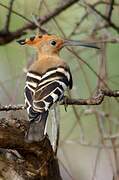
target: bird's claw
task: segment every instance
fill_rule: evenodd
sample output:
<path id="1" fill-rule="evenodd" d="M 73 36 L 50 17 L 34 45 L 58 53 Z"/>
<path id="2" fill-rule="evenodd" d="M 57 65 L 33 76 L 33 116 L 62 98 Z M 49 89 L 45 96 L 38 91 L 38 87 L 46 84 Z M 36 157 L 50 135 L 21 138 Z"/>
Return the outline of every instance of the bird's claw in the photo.
<path id="1" fill-rule="evenodd" d="M 64 107 L 66 112 L 67 112 L 67 108 L 68 106 L 67 101 L 68 97 L 66 95 L 63 97 L 64 103 Z"/>

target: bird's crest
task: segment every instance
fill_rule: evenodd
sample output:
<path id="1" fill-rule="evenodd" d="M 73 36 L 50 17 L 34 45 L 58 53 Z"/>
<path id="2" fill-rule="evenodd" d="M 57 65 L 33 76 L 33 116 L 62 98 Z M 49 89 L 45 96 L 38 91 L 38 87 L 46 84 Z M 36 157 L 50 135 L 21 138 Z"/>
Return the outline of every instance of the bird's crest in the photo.
<path id="1" fill-rule="evenodd" d="M 17 41 L 20 45 L 26 45 L 24 44 L 32 45 L 36 44 L 40 42 L 42 38 L 42 35 L 35 35 L 37 36 L 32 36 L 29 38 L 21 39 Z"/>
<path id="2" fill-rule="evenodd" d="M 28 39 L 26 38 L 27 39 L 23 39 L 16 41 L 21 45 L 29 45 L 35 47 L 39 49 L 39 48 L 43 48 L 42 51 L 43 52 L 47 52 L 48 54 L 48 52 L 52 53 L 56 52 L 54 53 L 58 52 L 58 49 L 59 51 L 62 47 L 64 40 L 61 38 L 55 35 L 43 34 L 45 35 L 39 35 L 33 36 Z M 44 45 L 45 43 L 45 47 Z"/>

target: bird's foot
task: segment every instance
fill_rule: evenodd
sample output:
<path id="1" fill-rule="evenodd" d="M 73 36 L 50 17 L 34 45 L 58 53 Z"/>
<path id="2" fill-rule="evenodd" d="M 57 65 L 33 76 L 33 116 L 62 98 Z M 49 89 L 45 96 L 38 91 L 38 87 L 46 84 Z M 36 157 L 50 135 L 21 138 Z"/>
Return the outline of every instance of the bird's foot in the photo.
<path id="1" fill-rule="evenodd" d="M 65 95 L 63 98 L 65 111 L 67 112 L 67 108 L 68 106 L 67 102 L 68 96 Z"/>

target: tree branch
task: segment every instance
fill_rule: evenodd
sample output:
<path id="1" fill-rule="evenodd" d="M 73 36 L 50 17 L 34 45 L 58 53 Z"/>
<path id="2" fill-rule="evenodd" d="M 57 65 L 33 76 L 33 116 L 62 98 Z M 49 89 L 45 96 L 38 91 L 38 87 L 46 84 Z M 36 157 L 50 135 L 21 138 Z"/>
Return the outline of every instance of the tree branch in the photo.
<path id="1" fill-rule="evenodd" d="M 29 30 L 33 30 L 37 28 L 36 22 L 35 24 L 34 22 L 32 23 L 30 22 L 26 24 L 22 27 L 13 32 L 7 33 L 6 33 L 3 31 L 0 32 L 0 45 L 3 45 L 8 43 L 12 41 L 17 38 L 21 37 L 23 35 L 27 33 L 25 31 Z M 53 11 L 47 14 L 42 17 L 39 17 L 37 20 L 37 22 L 40 24 L 38 25 L 42 25 L 46 23 L 54 17 L 57 16 L 65 10 L 80 0 L 66 0 L 68 1 L 63 1 L 65 2 L 55 8 Z"/>
<path id="2" fill-rule="evenodd" d="M 67 104 L 68 105 L 97 105 L 101 104 L 104 99 L 105 96 L 112 97 L 119 97 L 119 90 L 113 90 L 115 91 L 109 90 L 105 90 L 99 89 L 95 96 L 92 97 L 87 99 L 74 99 L 66 98 L 59 104 L 63 105 Z M 14 111 L 18 110 L 22 110 L 26 108 L 25 105 L 21 104 L 22 105 L 5 105 L 7 106 L 0 105 L 0 111 L 9 111 L 14 110 Z"/>
<path id="3" fill-rule="evenodd" d="M 111 27 L 117 31 L 118 34 L 119 32 L 119 27 L 114 24 L 111 20 L 112 19 L 110 19 L 101 13 L 101 12 L 94 8 L 94 6 L 85 2 L 86 5 L 96 13 L 106 21 Z"/>
<path id="4" fill-rule="evenodd" d="M 113 9 L 114 3 L 115 5 L 115 0 L 111 0 L 110 5 L 108 16 L 109 21 L 111 21 L 111 18 Z"/>
<path id="5" fill-rule="evenodd" d="M 100 90 L 102 89 L 98 90 L 98 91 L 95 96 L 92 97 L 88 99 L 66 99 L 65 103 L 64 100 L 62 104 L 63 106 L 66 102 L 67 105 L 98 105 L 102 103 L 104 99 L 105 96 L 112 97 L 119 97 L 119 90 L 112 91 L 110 90 Z"/>
<path id="6" fill-rule="evenodd" d="M 28 22 L 32 23 L 32 21 L 23 15 L 12 9 L 11 8 L 11 12 L 16 15 L 20 17 Z M 0 2 L 0 6 L 1 6 L 8 10 L 9 12 L 9 7 L 8 7 Z"/>

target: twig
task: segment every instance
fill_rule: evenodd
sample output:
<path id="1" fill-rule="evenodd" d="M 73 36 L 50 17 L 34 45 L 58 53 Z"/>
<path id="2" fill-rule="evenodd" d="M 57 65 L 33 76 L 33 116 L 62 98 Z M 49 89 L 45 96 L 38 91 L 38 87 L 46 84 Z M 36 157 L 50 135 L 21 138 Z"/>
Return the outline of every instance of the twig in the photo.
<path id="1" fill-rule="evenodd" d="M 32 23 L 32 21 L 23 15 L 17 12 L 16 11 L 11 9 L 11 12 L 16 15 L 29 22 Z M 9 7 L 8 7 L 0 2 L 0 6 L 4 7 L 5 9 L 9 10 Z"/>
<path id="2" fill-rule="evenodd" d="M 92 67 L 89 63 L 88 63 L 82 58 L 73 50 L 72 49 L 74 48 L 70 49 L 72 48 L 68 48 L 67 47 L 68 51 L 72 52 L 72 54 L 76 57 L 88 67 L 96 76 L 97 77 L 101 80 L 99 81 L 102 81 L 106 88 L 108 88 L 108 86 L 106 82 L 104 82 L 104 81 Z"/>
<path id="3" fill-rule="evenodd" d="M 113 90 L 115 91 L 107 90 L 101 90 L 100 88 L 96 94 L 96 95 L 88 99 L 72 99 L 68 98 L 64 100 L 59 104 L 62 105 L 63 105 L 67 103 L 67 105 L 97 105 L 101 104 L 104 99 L 105 96 L 112 97 L 119 97 L 119 90 Z M 14 111 L 19 110 L 24 110 L 26 108 L 25 105 L 21 104 L 22 105 L 5 105 L 7 106 L 0 105 L 0 111 L 7 111 L 16 110 Z"/>
<path id="4" fill-rule="evenodd" d="M 77 22 L 75 26 L 69 36 L 70 37 L 74 35 L 77 29 L 81 26 L 82 22 L 84 22 L 84 21 L 87 17 L 89 14 L 89 12 L 86 12 L 82 17 L 80 20 L 80 22 Z"/>
<path id="5" fill-rule="evenodd" d="M 32 15 L 33 22 L 35 23 L 41 33 L 46 34 L 47 34 L 49 33 L 45 30 L 47 29 L 42 28 L 40 23 L 39 23 L 37 19 L 38 19 L 36 15 Z"/>
<path id="6" fill-rule="evenodd" d="M 115 2 L 114 0 L 111 0 L 109 12 L 108 17 L 109 21 L 111 21 L 112 12 L 113 10 L 113 6 Z"/>
<path id="7" fill-rule="evenodd" d="M 18 29 L 15 31 L 11 32 L 8 34 L 6 33 L 5 35 L 3 31 L 0 32 L 0 45 L 6 44 L 12 41 L 17 38 L 21 37 L 23 35 L 27 33 L 25 31 L 29 30 L 33 30 L 37 28 L 37 25 L 34 23 L 28 23 L 26 24 L 22 27 Z M 54 17 L 59 15 L 62 12 L 80 0 L 69 0 L 65 2 L 60 5 L 57 6 L 52 12 L 48 13 L 42 17 L 41 18 L 39 17 L 37 21 L 38 21 L 40 25 L 42 25 L 46 23 Z"/>
<path id="8" fill-rule="evenodd" d="M 84 146 L 88 148 L 91 147 L 91 148 L 95 148 L 98 149 L 96 148 L 100 149 L 98 148 L 103 149 L 105 148 L 103 144 L 102 146 L 102 143 L 95 143 L 88 141 L 90 142 L 86 141 L 83 141 L 79 139 L 78 140 L 72 139 L 74 140 L 68 140 L 64 142 L 67 144 L 78 144 L 82 146 Z M 112 149 L 113 148 L 112 145 L 108 144 L 106 144 L 106 148 L 108 149 Z M 116 143 L 115 148 L 117 148 L 118 150 L 119 146 L 118 143 L 117 145 Z M 105 139 L 104 137 L 104 140 L 110 140 L 110 138 L 108 139 L 109 138 Z"/>
<path id="9" fill-rule="evenodd" d="M 109 5 L 110 5 L 110 2 L 100 1 L 100 0 L 95 3 L 93 4 L 98 5 L 102 4 Z M 119 3 L 114 2 L 116 3 L 112 4 L 115 6 L 119 6 Z"/>
<path id="10" fill-rule="evenodd" d="M 93 44 L 94 42 L 94 44 L 105 43 L 119 43 L 119 38 L 117 37 L 114 37 L 110 38 L 101 38 L 97 40 L 89 41 L 89 42 Z"/>
<path id="11" fill-rule="evenodd" d="M 99 90 L 99 91 L 96 96 L 92 97 L 88 99 L 67 99 L 66 102 L 68 105 L 73 105 L 71 104 L 78 105 L 97 105 L 101 104 L 104 99 L 105 96 L 114 97 L 119 97 L 119 90 L 115 91 L 105 90 Z M 64 104 L 64 103 L 65 102 L 61 103 Z"/>
<path id="12" fill-rule="evenodd" d="M 96 13 L 106 21 L 111 27 L 117 31 L 118 34 L 119 32 L 119 27 L 114 24 L 111 20 L 112 19 L 108 20 L 110 19 L 101 13 L 101 12 L 94 8 L 94 6 L 85 2 L 86 5 Z"/>
<path id="13" fill-rule="evenodd" d="M 93 174 L 91 179 L 94 180 L 96 179 L 96 174 L 98 166 L 98 164 L 100 157 L 101 152 L 101 148 L 98 148 L 95 159 L 94 169 L 93 170 Z"/>
<path id="14" fill-rule="evenodd" d="M 5 27 L 4 28 L 5 32 L 9 32 L 10 21 L 11 17 L 12 9 L 14 1 L 15 0 L 10 0 L 9 6 L 9 10 L 7 15 L 6 18 Z"/>
<path id="15" fill-rule="evenodd" d="M 21 104 L 22 105 L 4 105 L 6 106 L 0 105 L 0 111 L 8 111 L 15 110 L 13 111 L 20 110 L 24 110 L 26 108 L 25 105 Z"/>

